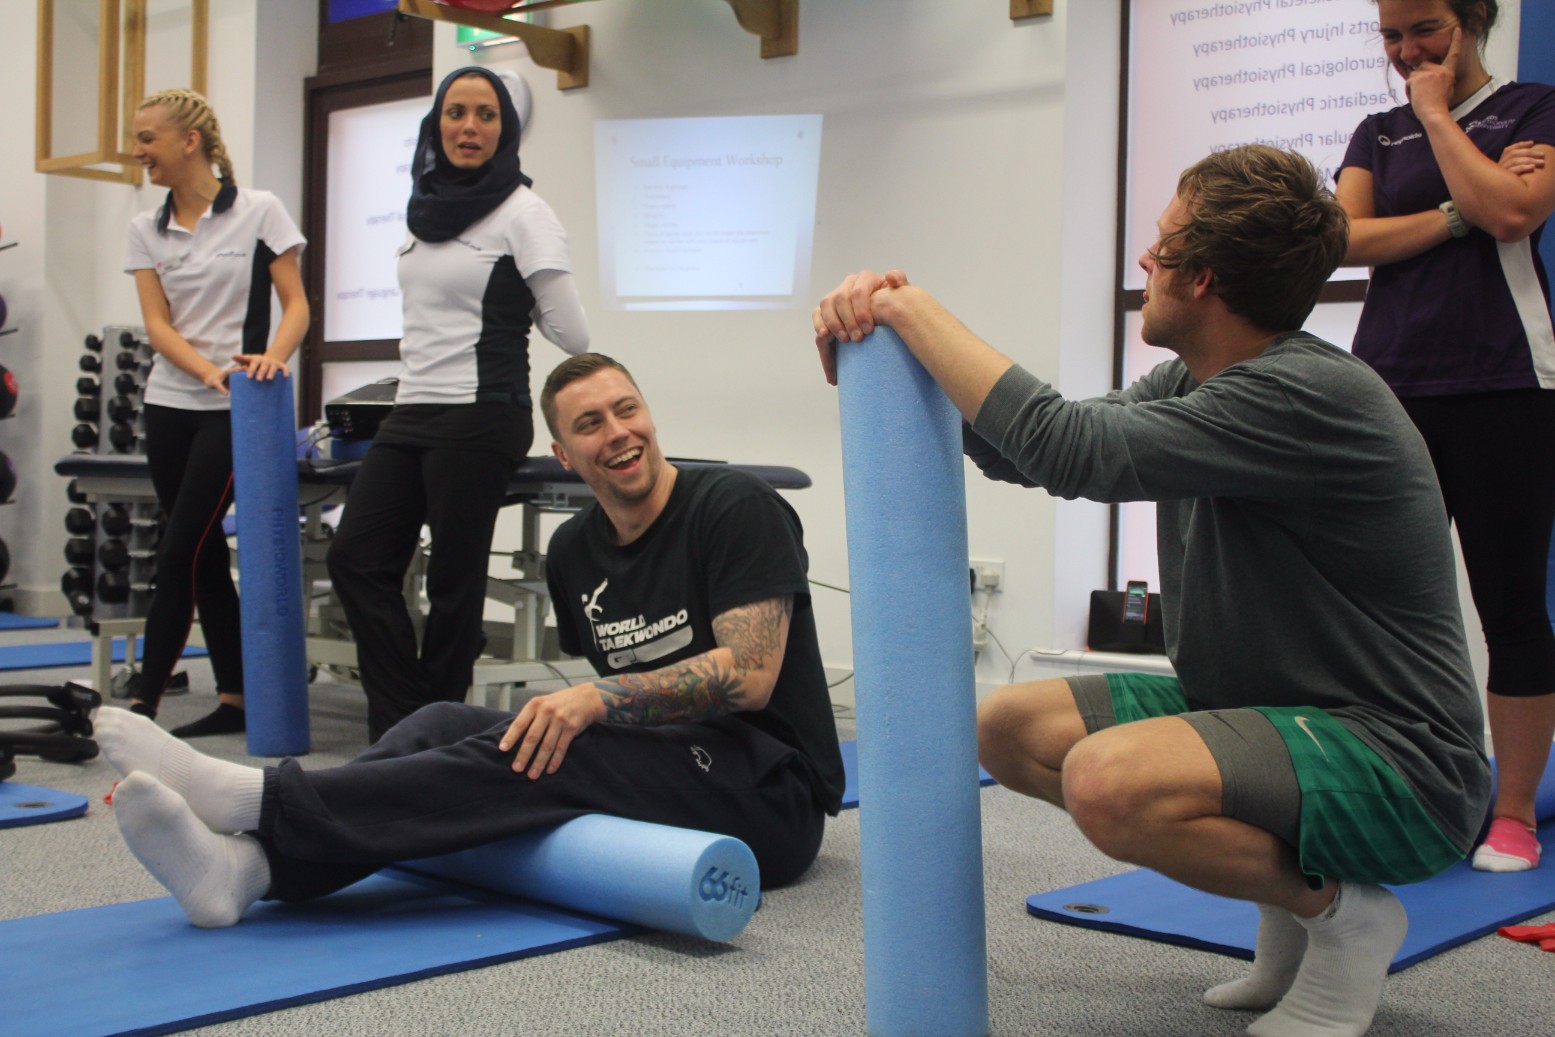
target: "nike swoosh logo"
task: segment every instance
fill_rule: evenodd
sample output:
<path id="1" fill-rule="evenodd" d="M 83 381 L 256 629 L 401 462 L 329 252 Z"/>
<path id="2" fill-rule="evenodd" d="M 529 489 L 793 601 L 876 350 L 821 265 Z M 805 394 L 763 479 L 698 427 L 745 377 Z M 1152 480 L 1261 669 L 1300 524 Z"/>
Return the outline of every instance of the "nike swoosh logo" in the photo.
<path id="1" fill-rule="evenodd" d="M 1318 747 L 1320 751 L 1326 759 L 1326 751 L 1319 740 L 1310 727 L 1308 718 L 1302 716 L 1298 716 L 1293 719 L 1296 724 Z"/>

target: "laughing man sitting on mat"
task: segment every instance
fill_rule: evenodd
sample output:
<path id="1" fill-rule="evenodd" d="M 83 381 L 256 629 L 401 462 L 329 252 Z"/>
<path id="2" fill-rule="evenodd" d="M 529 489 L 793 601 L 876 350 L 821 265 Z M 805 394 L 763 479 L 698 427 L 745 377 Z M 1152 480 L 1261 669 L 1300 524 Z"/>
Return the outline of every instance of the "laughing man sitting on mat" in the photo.
<path id="1" fill-rule="evenodd" d="M 561 525 L 551 541 L 547 575 L 563 650 L 588 657 L 602 678 L 534 698 L 516 714 L 458 703 L 429 704 L 390 729 L 373 747 L 345 766 L 306 771 L 293 759 L 262 770 L 205 757 L 141 717 L 116 709 L 100 709 L 95 731 L 105 757 L 125 778 L 114 795 L 117 821 L 128 846 L 198 926 L 231 926 L 255 899 L 306 900 L 343 888 L 392 862 L 454 852 L 593 812 L 732 835 L 750 845 L 768 888 L 796 879 L 816 856 L 826 815 L 838 813 L 844 774 L 809 600 L 800 522 L 788 504 L 755 476 L 728 469 L 678 470 L 663 457 L 649 411 L 628 371 L 609 357 L 585 353 L 563 362 L 548 378 L 541 400 L 558 458 L 593 490 L 597 502 Z"/>
<path id="2" fill-rule="evenodd" d="M 1268 1010 L 1247 1029 L 1256 1037 L 1358 1036 L 1371 1025 L 1389 963 L 1406 934 L 1405 910 L 1381 883 L 1415 883 L 1444 869 L 1467 853 L 1484 816 L 1491 784 L 1457 596 L 1446 515 L 1426 447 L 1391 392 L 1362 361 L 1299 330 L 1346 247 L 1347 219 L 1306 159 L 1268 147 L 1248 146 L 1213 155 L 1187 171 L 1158 223 L 1160 239 L 1139 260 L 1147 275 L 1142 338 L 1177 353 L 1129 388 L 1096 400 L 1070 401 L 980 340 L 899 271 L 852 275 L 815 310 L 816 339 L 832 381 L 835 341 L 858 340 L 877 323 L 892 326 L 967 419 L 966 451 L 988 476 L 1098 501 L 1156 500 L 1165 639 L 1178 677 L 1099 675 L 1005 686 L 979 708 L 980 758 L 1003 785 L 1062 806 L 1101 851 L 1215 894 L 1257 902 L 1262 916 L 1251 974 L 1204 993 L 1214 1007 Z"/>

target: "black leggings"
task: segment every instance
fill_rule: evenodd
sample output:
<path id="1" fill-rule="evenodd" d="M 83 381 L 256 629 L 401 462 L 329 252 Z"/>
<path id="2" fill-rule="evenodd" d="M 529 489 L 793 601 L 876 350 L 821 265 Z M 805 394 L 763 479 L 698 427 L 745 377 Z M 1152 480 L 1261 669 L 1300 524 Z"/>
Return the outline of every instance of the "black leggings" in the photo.
<path id="1" fill-rule="evenodd" d="M 1501 696 L 1528 697 L 1555 693 L 1555 638 L 1546 606 L 1546 581 L 1555 511 L 1555 391 L 1530 389 L 1465 395 L 1403 399 L 1402 403 L 1425 439 L 1437 471 L 1449 516 L 1456 526 L 1474 602 L 1481 619 L 1489 657 L 1488 690 Z"/>
<path id="2" fill-rule="evenodd" d="M 354 637 L 361 683 L 368 700 L 369 737 L 374 742 L 396 723 L 430 702 L 464 700 L 473 679 L 473 664 L 480 651 L 490 549 L 495 523 L 516 461 L 498 452 L 451 447 L 436 448 L 374 443 L 351 485 L 343 519 L 326 556 L 333 586 Z M 401 587 L 417 547 L 423 522 L 430 527 L 432 546 L 425 577 L 429 608 L 418 652 L 416 633 Z"/>
<path id="3" fill-rule="evenodd" d="M 219 692 L 239 694 L 243 689 L 239 602 L 231 571 L 230 554 L 221 523 L 234 498 L 230 411 L 195 411 L 148 404 L 143 413 L 149 473 L 167 521 L 156 554 L 156 586 L 145 621 L 140 699 L 153 707 L 158 703 L 184 648 L 197 609 Z"/>

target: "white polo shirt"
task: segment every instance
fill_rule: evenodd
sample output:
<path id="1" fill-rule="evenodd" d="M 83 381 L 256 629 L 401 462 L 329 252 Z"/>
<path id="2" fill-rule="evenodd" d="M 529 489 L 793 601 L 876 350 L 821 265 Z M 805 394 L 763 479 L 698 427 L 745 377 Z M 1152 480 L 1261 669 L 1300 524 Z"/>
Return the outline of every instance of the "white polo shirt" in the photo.
<path id="1" fill-rule="evenodd" d="M 484 400 L 507 401 L 529 397 L 528 341 L 534 297 L 523 280 L 544 269 L 572 272 L 565 231 L 551 207 L 526 186 L 520 186 L 494 210 L 453 239 L 433 244 L 410 236 L 400 253 L 397 272 L 403 300 L 404 321 L 400 352 L 404 367 L 395 402 L 402 404 L 463 404 Z"/>
<path id="2" fill-rule="evenodd" d="M 137 215 L 130 224 L 124 271 L 155 270 L 169 305 L 173 327 L 205 358 L 225 368 L 234 353 L 262 353 L 270 342 L 271 288 L 270 264 L 285 251 L 305 245 L 305 239 L 279 201 L 269 192 L 225 185 L 191 232 L 171 220 L 171 192 L 162 207 Z M 192 410 L 230 409 L 230 399 L 167 361 L 153 366 L 144 394 L 146 403 Z"/>

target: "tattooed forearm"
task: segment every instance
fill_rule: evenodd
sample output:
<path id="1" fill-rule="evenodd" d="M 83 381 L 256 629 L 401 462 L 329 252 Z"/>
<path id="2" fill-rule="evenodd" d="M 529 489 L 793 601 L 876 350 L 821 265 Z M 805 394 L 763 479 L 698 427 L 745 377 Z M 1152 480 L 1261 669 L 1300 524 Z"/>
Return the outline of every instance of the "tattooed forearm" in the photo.
<path id="1" fill-rule="evenodd" d="M 708 719 L 749 708 L 761 708 L 780 665 L 792 603 L 791 597 L 783 596 L 728 611 L 713 619 L 714 634 L 719 647 L 667 667 L 643 673 L 619 674 L 595 681 L 610 722 L 647 725 Z M 753 697 L 751 682 L 761 689 Z"/>
<path id="2" fill-rule="evenodd" d="M 707 719 L 743 708 L 741 680 L 728 665 L 709 652 L 664 669 L 640 674 L 621 674 L 594 682 L 601 690 L 608 721 L 621 723 L 654 724 Z"/>

